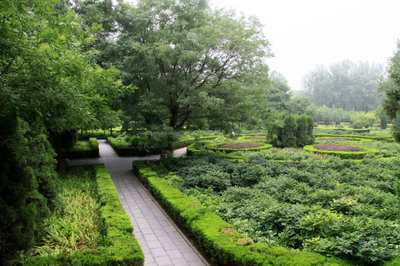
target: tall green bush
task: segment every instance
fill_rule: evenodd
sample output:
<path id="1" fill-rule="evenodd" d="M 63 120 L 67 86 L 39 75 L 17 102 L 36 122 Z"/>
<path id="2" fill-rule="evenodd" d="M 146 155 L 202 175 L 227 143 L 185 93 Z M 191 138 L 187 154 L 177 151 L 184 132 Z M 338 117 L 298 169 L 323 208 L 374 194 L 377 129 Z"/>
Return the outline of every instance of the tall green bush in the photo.
<path id="1" fill-rule="evenodd" d="M 0 138 L 0 210 L 1 215 L 0 224 L 0 264 L 15 256 L 17 251 L 31 247 L 34 243 L 35 239 L 39 237 L 41 233 L 42 221 L 50 212 L 50 207 L 54 206 L 54 201 L 56 193 L 54 178 L 56 174 L 54 168 L 55 162 L 54 158 L 55 154 L 42 131 L 38 128 L 32 128 L 25 122 L 19 119 L 15 116 L 11 116 L 0 118 L 0 127 L 1 131 Z"/>
<path id="2" fill-rule="evenodd" d="M 299 116 L 291 114 L 291 115 L 285 115 L 281 122 L 276 123 L 271 126 L 269 130 L 269 138 L 271 139 L 271 143 L 276 147 L 304 147 L 305 145 L 314 144 L 313 130 L 313 126 L 314 122 L 312 117 L 304 114 Z"/>

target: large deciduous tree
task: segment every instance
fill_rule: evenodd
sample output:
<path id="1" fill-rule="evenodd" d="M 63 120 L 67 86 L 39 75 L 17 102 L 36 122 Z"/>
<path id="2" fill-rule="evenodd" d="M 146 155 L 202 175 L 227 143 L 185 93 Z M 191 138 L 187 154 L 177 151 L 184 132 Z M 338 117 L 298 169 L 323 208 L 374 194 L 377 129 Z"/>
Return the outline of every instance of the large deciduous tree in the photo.
<path id="1" fill-rule="evenodd" d="M 30 125 L 42 125 L 49 133 L 58 156 L 59 169 L 63 170 L 63 148 L 66 136 L 80 128 L 101 127 L 102 114 L 115 115 L 107 103 L 117 95 L 117 85 L 114 77 L 117 73 L 116 68 L 104 69 L 94 64 L 94 50 L 90 49 L 95 40 L 94 35 L 101 31 L 101 27 L 95 24 L 91 27 L 81 28 L 81 23 L 67 6 L 54 5 L 58 2 L 41 0 L 27 1 L 13 1 L 7 0 L 1 2 L 0 47 L 0 120 L 4 117 L 15 116 L 25 121 Z"/>
<path id="2" fill-rule="evenodd" d="M 378 107 L 382 99 L 376 93 L 377 88 L 376 83 L 383 73 L 383 66 L 380 64 L 371 64 L 367 62 L 362 62 L 356 63 L 346 60 L 341 62 L 333 64 L 328 67 L 322 66 L 317 67 L 304 78 L 304 85 L 306 89 L 306 96 L 310 97 L 311 101 L 317 106 L 321 106 L 325 105 L 331 108 L 341 108 L 347 111 L 366 111 L 373 110 Z"/>
<path id="3" fill-rule="evenodd" d="M 230 12 L 210 9 L 206 0 L 140 0 L 136 7 L 122 6 L 116 7 L 123 11 L 116 18 L 121 30 L 117 42 L 109 42 L 101 57 L 102 64 L 113 64 L 122 71 L 121 76 L 124 84 L 135 84 L 139 88 L 125 98 L 127 115 L 129 120 L 143 123 L 147 126 L 153 124 L 166 125 L 176 129 L 185 125 L 189 120 L 210 119 L 232 121 L 240 121 L 246 115 L 252 104 L 244 104 L 247 96 L 256 91 L 255 87 L 260 78 L 268 76 L 264 58 L 269 55 L 268 44 L 262 33 L 260 22 L 253 18 L 236 17 Z M 109 58 L 110 54 L 114 54 L 117 58 Z"/>
<path id="4" fill-rule="evenodd" d="M 393 130 L 393 134 L 397 142 L 400 142 L 400 42 L 398 42 L 398 49 L 390 60 L 390 64 L 388 70 L 388 75 L 385 79 L 380 81 L 379 85 L 380 89 L 384 91 L 386 96 L 383 102 L 383 106 L 387 114 L 394 122 Z"/>

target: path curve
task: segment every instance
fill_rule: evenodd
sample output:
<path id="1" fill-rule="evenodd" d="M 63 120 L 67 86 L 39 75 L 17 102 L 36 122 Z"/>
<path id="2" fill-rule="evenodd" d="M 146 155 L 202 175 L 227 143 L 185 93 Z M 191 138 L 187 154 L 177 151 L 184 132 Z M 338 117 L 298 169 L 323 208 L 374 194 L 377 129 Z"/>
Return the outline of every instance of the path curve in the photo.
<path id="1" fill-rule="evenodd" d="M 129 216 L 134 229 L 134 234 L 142 248 L 145 256 L 145 265 L 210 265 L 206 260 L 196 249 L 165 212 L 157 202 L 139 181 L 137 177 L 133 174 L 131 164 L 133 160 L 154 160 L 159 159 L 159 155 L 155 155 L 143 157 L 119 157 L 108 143 L 104 140 L 99 140 L 99 146 L 100 158 L 96 159 L 85 159 L 73 160 L 69 163 L 72 165 L 94 163 L 103 163 L 109 172 L 116 187 L 121 201 L 125 210 Z"/>

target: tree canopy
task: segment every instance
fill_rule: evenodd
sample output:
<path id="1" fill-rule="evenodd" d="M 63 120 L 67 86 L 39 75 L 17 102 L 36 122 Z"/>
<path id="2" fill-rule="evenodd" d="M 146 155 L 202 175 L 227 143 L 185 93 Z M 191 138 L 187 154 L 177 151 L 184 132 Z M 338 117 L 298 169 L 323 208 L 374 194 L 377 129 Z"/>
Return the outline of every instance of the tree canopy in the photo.
<path id="1" fill-rule="evenodd" d="M 256 92 L 257 85 L 268 80 L 268 69 L 264 61 L 269 54 L 269 44 L 262 34 L 261 25 L 256 18 L 237 17 L 231 12 L 211 9 L 205 0 L 176 0 L 172 1 L 160 0 L 139 1 L 134 8 L 120 3 L 117 8 L 121 11 L 115 20 L 120 30 L 116 41 L 109 41 L 104 45 L 103 54 L 98 58 L 101 65 L 114 65 L 120 70 L 123 83 L 136 85 L 138 89 L 124 97 L 126 120 L 144 125 L 166 125 L 176 129 L 204 118 L 221 120 L 221 115 L 227 121 L 239 121 L 247 109 L 246 98 Z"/>
<path id="2" fill-rule="evenodd" d="M 376 83 L 383 73 L 383 66 L 380 64 L 373 64 L 366 62 L 353 63 L 350 59 L 330 65 L 329 67 L 322 66 L 318 66 L 306 76 L 304 80 L 305 92 L 305 96 L 308 96 L 312 102 L 318 106 L 326 105 L 331 108 L 341 108 L 347 111 L 364 111 L 375 110 L 379 105 L 382 99 L 376 93 L 377 87 Z"/>

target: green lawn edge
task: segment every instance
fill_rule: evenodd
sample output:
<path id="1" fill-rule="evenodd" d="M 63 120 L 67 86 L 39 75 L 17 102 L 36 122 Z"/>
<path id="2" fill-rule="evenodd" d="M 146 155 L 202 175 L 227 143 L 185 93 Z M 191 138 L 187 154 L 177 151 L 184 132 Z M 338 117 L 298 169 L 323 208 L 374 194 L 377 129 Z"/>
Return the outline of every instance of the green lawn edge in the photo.
<path id="1" fill-rule="evenodd" d="M 186 195 L 176 188 L 175 188 L 166 180 L 160 177 L 143 161 L 132 161 L 133 170 L 142 182 L 149 188 L 152 193 L 178 223 L 188 230 L 188 231 L 214 262 L 220 265 L 349 265 L 349 262 L 340 259 L 335 257 L 328 257 L 315 253 L 288 249 L 280 246 L 272 246 L 265 244 L 258 243 L 249 245 L 239 245 L 238 241 L 246 236 L 239 234 L 227 234 L 221 231 L 225 228 L 232 228 L 232 225 L 226 222 L 219 216 L 209 210 L 195 199 Z"/>

